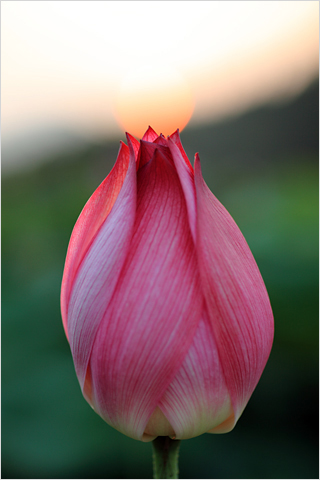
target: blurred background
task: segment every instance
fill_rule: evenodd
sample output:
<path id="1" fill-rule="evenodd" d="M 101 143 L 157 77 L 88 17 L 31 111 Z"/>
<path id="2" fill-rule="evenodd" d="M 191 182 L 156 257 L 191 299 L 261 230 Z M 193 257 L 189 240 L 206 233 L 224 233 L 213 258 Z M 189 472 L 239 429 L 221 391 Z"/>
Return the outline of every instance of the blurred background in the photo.
<path id="1" fill-rule="evenodd" d="M 148 124 L 168 135 L 179 126 L 183 145 L 190 159 L 199 151 L 205 180 L 236 221 L 248 241 L 266 283 L 275 317 L 275 340 L 269 362 L 248 405 L 233 432 L 225 435 L 205 435 L 182 442 L 180 460 L 180 478 L 318 478 L 318 258 L 319 54 L 318 1 L 277 2 L 58 2 L 6 1 L 1 3 L 2 269 L 2 478 L 152 478 L 151 445 L 132 440 L 112 429 L 96 415 L 82 397 L 61 322 L 59 296 L 65 256 L 72 228 L 85 202 L 113 167 L 125 129 L 140 138 Z"/>

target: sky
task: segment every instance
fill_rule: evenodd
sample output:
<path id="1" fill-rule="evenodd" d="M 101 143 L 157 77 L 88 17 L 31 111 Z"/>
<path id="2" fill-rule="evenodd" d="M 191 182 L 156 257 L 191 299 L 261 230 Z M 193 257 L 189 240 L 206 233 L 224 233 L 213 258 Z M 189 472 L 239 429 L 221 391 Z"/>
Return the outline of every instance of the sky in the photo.
<path id="1" fill-rule="evenodd" d="M 3 166 L 7 168 L 22 160 L 22 151 L 26 161 L 31 152 L 40 154 L 57 144 L 79 139 L 118 138 L 127 130 L 139 137 L 145 125 L 152 124 L 166 135 L 178 127 L 225 118 L 267 101 L 290 96 L 302 90 L 318 72 L 319 50 L 319 4 L 315 1 L 151 1 L 45 1 L 1 1 L 1 131 L 3 150 Z"/>

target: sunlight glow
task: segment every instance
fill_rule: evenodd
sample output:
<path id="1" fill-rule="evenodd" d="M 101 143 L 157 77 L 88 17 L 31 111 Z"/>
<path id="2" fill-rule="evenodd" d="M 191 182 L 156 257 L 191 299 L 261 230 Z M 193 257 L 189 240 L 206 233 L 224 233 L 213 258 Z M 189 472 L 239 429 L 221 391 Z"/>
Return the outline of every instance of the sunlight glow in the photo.
<path id="1" fill-rule="evenodd" d="M 194 105 L 191 90 L 187 82 L 177 70 L 172 66 L 163 64 L 165 62 L 156 62 L 131 70 L 123 80 L 117 93 L 115 104 L 115 116 L 123 129 L 136 136 L 141 138 L 150 124 L 157 133 L 167 136 L 171 134 L 178 128 L 182 131 L 190 119 L 193 111 Z"/>
<path id="2" fill-rule="evenodd" d="M 124 128 L 138 135 L 150 124 L 165 135 L 178 128 L 182 129 L 188 121 L 200 123 L 235 113 L 259 103 L 303 88 L 316 75 L 318 68 L 319 3 L 314 1 L 213 1 L 175 1 L 167 2 L 151 1 L 78 1 L 18 1 L 1 3 L 1 94 L 2 139 L 13 138 L 18 134 L 45 127 L 49 130 L 55 125 L 74 129 L 84 138 L 119 137 Z"/>

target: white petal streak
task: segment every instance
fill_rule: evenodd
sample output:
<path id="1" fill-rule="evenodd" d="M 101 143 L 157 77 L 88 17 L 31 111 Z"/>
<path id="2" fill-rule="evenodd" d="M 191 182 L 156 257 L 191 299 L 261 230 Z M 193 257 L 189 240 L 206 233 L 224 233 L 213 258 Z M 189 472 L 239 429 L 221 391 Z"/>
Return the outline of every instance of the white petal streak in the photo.
<path id="1" fill-rule="evenodd" d="M 223 374 L 213 332 L 205 309 L 202 318 L 199 323 L 193 342 L 180 369 L 163 396 L 159 406 L 174 429 L 177 438 L 190 438 L 206 432 L 223 422 L 232 412 L 231 402 Z"/>
<path id="2" fill-rule="evenodd" d="M 73 287 L 70 299 L 68 316 L 70 344 L 77 374 L 81 387 L 83 388 L 87 367 L 92 346 L 97 331 L 106 309 L 112 296 L 129 248 L 135 218 L 136 198 L 136 176 L 134 159 L 131 159 L 126 178 L 118 197 L 110 213 L 102 226 L 82 263 Z"/>

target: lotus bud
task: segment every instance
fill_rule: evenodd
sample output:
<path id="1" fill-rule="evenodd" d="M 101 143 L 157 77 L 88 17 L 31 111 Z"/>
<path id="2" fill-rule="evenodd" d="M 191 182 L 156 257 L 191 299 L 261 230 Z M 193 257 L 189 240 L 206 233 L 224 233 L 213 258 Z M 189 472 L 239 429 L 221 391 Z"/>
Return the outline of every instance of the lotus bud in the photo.
<path id="1" fill-rule="evenodd" d="M 273 341 L 273 316 L 267 292 L 259 270 L 247 243 L 233 219 L 208 188 L 202 176 L 199 157 L 196 153 L 193 169 L 182 146 L 178 130 L 167 138 L 157 135 L 150 126 L 140 142 L 127 133 L 128 146 L 121 142 L 117 160 L 112 170 L 86 203 L 74 227 L 67 252 L 61 291 L 61 305 L 63 324 L 71 349 L 76 372 L 84 397 L 98 414 L 111 426 L 130 437 L 148 442 L 159 436 L 186 439 L 205 433 L 224 433 L 233 429 L 257 384 L 268 359 Z"/>

